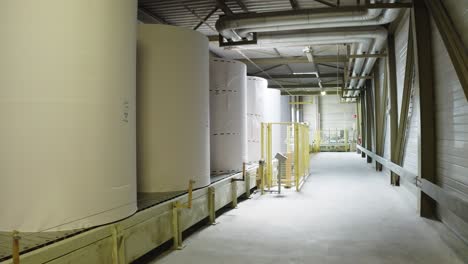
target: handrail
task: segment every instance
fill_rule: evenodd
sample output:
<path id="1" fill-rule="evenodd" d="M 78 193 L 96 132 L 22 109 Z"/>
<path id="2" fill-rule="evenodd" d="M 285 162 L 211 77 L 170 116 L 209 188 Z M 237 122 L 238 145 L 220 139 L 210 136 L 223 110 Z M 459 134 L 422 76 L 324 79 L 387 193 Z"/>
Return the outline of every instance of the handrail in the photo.
<path id="1" fill-rule="evenodd" d="M 458 196 L 452 192 L 450 192 L 431 182 L 427 180 L 388 160 L 374 153 L 359 145 L 357 145 L 357 148 L 371 157 L 381 164 L 386 167 L 393 172 L 408 180 L 408 181 L 412 183 L 423 192 L 456 215 L 461 219 L 466 222 L 468 222 L 468 201 Z"/>

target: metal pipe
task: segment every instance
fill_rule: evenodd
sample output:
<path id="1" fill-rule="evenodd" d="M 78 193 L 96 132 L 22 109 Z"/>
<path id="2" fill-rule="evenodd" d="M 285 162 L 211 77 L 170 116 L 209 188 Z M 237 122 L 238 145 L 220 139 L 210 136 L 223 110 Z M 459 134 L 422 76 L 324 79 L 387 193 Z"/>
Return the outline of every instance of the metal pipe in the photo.
<path id="1" fill-rule="evenodd" d="M 249 36 L 253 32 L 261 32 L 282 31 L 306 29 L 365 26 L 386 24 L 392 22 L 398 15 L 400 9 L 389 9 L 385 10 L 381 9 L 349 8 L 341 8 L 337 9 L 327 8 L 321 8 L 317 9 L 310 9 L 260 13 L 256 14 L 254 13 L 232 16 L 225 16 L 220 18 L 216 23 L 216 28 L 221 35 L 228 39 L 238 41 Z M 389 3 L 394 3 L 396 0 L 390 0 Z"/>
<path id="2" fill-rule="evenodd" d="M 353 43 L 358 43 L 355 55 L 361 55 L 366 53 L 371 54 L 378 54 L 384 46 L 388 32 L 384 27 L 380 26 L 374 27 L 365 27 L 347 28 L 335 29 L 331 32 L 321 30 L 309 31 L 298 33 L 263 33 L 258 35 L 258 40 L 257 45 L 248 45 L 238 46 L 242 49 L 254 49 L 272 47 L 321 45 Z M 352 77 L 364 76 L 368 75 L 377 58 L 355 58 L 355 63 L 353 70 Z M 363 84 L 363 80 L 351 79 L 348 88 L 360 88 Z"/>
<path id="3" fill-rule="evenodd" d="M 331 30 L 312 30 L 288 33 L 262 33 L 257 36 L 257 45 L 246 45 L 236 46 L 237 49 L 252 49 L 280 47 L 301 47 L 315 45 L 322 45 L 354 43 L 368 42 L 369 47 L 375 38 L 379 37 L 383 34 L 387 35 L 387 30 L 383 27 L 376 26 L 378 27 L 364 27 L 342 28 L 338 28 Z M 235 47 L 231 47 L 232 50 Z"/>

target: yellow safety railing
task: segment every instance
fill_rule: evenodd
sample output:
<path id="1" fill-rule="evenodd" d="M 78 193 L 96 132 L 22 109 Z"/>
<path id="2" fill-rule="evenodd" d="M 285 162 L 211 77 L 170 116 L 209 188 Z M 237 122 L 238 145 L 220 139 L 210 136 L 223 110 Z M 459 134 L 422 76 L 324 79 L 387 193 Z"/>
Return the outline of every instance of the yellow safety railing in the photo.
<path id="1" fill-rule="evenodd" d="M 261 174 L 261 178 L 262 194 L 266 189 L 270 191 L 273 186 L 278 186 L 280 191 L 282 186 L 289 188 L 293 186 L 299 191 L 303 183 L 309 174 L 310 155 L 309 144 L 309 129 L 308 124 L 291 122 L 277 122 L 273 123 L 262 123 L 261 128 L 261 158 L 265 163 L 264 170 Z M 275 145 L 282 144 L 280 154 L 284 160 L 274 160 L 277 153 L 273 153 L 273 140 L 281 140 L 281 142 L 276 142 Z M 273 127 L 280 127 L 280 131 L 274 131 Z M 281 136 L 273 134 L 281 132 Z"/>

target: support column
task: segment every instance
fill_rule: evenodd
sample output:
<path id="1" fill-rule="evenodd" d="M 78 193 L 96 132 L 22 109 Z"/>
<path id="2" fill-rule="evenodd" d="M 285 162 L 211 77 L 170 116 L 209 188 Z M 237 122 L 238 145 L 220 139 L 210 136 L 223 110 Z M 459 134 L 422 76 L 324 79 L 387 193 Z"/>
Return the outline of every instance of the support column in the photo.
<path id="1" fill-rule="evenodd" d="M 357 138 L 361 138 L 362 140 L 361 131 L 361 122 L 360 124 L 361 116 L 361 105 L 360 98 L 359 96 L 356 100 L 356 122 Z M 360 149 L 358 148 L 356 148 L 358 154 L 360 154 Z M 362 141 L 358 144 L 362 145 Z"/>
<path id="2" fill-rule="evenodd" d="M 232 181 L 231 184 L 232 200 L 231 207 L 234 209 L 236 209 L 238 204 L 237 189 L 237 181 Z"/>
<path id="3" fill-rule="evenodd" d="M 215 196 L 215 188 L 213 187 L 209 187 L 208 190 L 208 202 L 209 218 L 209 222 L 211 225 L 215 225 L 216 223 L 216 215 Z"/>
<path id="4" fill-rule="evenodd" d="M 365 107 L 365 99 L 364 92 L 363 90 L 360 94 L 359 100 L 360 104 L 360 122 L 361 140 L 361 145 L 364 147 L 366 147 L 366 134 L 365 123 L 366 117 L 365 112 L 366 114 Z M 362 152 L 361 155 L 362 158 L 365 158 L 366 156 L 365 152 Z"/>
<path id="5" fill-rule="evenodd" d="M 121 264 L 126 263 L 125 254 L 125 242 L 121 226 L 119 224 L 115 224 L 111 226 L 112 242 L 112 258 L 113 264 Z"/>
<path id="6" fill-rule="evenodd" d="M 366 148 L 370 151 L 376 152 L 374 151 L 372 142 L 373 140 L 373 131 L 375 131 L 375 129 L 373 129 L 373 118 L 372 113 L 373 113 L 372 92 L 372 88 L 369 81 L 367 81 L 366 84 L 366 94 L 365 92 L 366 100 Z M 372 158 L 368 154 L 367 159 L 367 163 L 372 163 Z"/>
<path id="7" fill-rule="evenodd" d="M 380 80 L 379 77 L 378 70 L 374 69 L 373 76 L 374 76 L 373 81 L 374 91 L 373 95 L 374 100 L 375 132 L 376 137 L 375 138 L 375 153 L 380 156 L 383 156 L 383 143 L 382 141 L 384 124 L 385 116 L 381 114 L 385 112 L 383 108 L 385 104 L 385 100 L 383 100 L 383 94 L 381 90 Z M 382 164 L 376 161 L 376 171 L 382 171 Z M 378 66 L 379 61 L 377 61 Z"/>
<path id="8" fill-rule="evenodd" d="M 398 129 L 398 117 L 397 94 L 397 85 L 396 72 L 395 41 L 393 35 L 389 35 L 387 40 L 388 48 L 388 63 L 387 67 L 388 73 L 388 87 L 389 91 L 388 95 L 390 100 L 390 116 L 389 114 L 390 122 L 390 138 L 391 160 L 392 162 L 396 163 L 396 152 L 395 148 L 396 144 Z M 398 186 L 399 184 L 399 176 L 393 172 L 391 172 L 391 184 Z"/>
<path id="9" fill-rule="evenodd" d="M 416 88 L 419 89 L 420 101 L 420 156 L 419 173 L 420 177 L 436 184 L 435 170 L 436 170 L 435 126 L 434 103 L 433 65 L 432 57 L 430 17 L 424 0 L 414 0 L 414 6 L 412 10 L 412 24 L 414 35 L 414 42 L 416 78 Z M 428 218 L 436 218 L 436 201 L 421 191 L 420 202 L 420 216 Z"/>

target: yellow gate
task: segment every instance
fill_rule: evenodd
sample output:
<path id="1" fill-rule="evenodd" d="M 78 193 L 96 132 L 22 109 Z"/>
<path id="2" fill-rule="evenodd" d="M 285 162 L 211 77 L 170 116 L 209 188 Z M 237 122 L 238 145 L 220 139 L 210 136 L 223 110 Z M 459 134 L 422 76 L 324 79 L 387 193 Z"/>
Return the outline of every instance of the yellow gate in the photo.
<path id="1" fill-rule="evenodd" d="M 280 191 L 282 186 L 289 188 L 294 186 L 298 192 L 309 174 L 310 154 L 309 147 L 309 126 L 303 123 L 287 122 L 277 122 L 273 123 L 262 123 L 261 128 L 261 159 L 265 161 L 265 167 L 260 174 L 261 187 L 262 195 L 266 189 L 270 191 L 272 187 L 279 187 Z"/>

